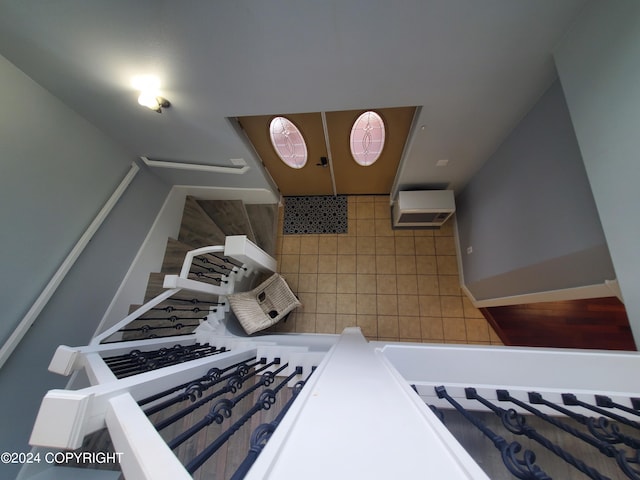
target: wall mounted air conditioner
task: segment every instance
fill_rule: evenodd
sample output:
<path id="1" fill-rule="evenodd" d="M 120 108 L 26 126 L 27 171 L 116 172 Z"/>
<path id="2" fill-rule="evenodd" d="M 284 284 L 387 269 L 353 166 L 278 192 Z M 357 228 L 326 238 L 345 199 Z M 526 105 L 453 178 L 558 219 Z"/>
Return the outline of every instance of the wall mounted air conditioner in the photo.
<path id="1" fill-rule="evenodd" d="M 430 190 L 428 191 L 401 191 L 397 201 L 393 207 L 393 227 L 440 227 L 455 211 L 455 207 L 454 194 L 452 190 Z"/>

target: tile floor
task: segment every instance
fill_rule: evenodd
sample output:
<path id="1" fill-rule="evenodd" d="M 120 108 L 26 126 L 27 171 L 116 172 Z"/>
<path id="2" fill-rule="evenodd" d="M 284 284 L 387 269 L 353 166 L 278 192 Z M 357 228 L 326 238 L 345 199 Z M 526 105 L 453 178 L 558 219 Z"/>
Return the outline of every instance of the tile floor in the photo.
<path id="1" fill-rule="evenodd" d="M 279 270 L 303 304 L 287 321 L 276 326 L 276 330 L 309 333 L 340 333 L 348 326 L 359 326 L 369 340 L 480 344 L 502 344 L 486 320 L 464 295 L 459 287 L 458 269 L 452 222 L 448 222 L 439 230 L 391 230 L 388 196 L 348 196 L 348 234 L 296 235 L 281 235 L 283 209 L 281 207 L 277 253 Z"/>

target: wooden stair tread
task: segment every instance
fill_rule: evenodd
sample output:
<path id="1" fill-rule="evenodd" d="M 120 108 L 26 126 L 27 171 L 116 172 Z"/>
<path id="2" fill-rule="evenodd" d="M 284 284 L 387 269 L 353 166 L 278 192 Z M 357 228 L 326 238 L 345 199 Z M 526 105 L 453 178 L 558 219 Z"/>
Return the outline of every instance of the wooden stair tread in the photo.
<path id="1" fill-rule="evenodd" d="M 224 245 L 225 239 L 225 233 L 203 209 L 194 197 L 188 196 L 185 201 L 183 215 L 178 239 L 182 242 L 197 248 L 204 246 L 217 245 Z"/>
<path id="2" fill-rule="evenodd" d="M 255 235 L 257 245 L 261 247 L 264 251 L 275 258 L 277 237 L 278 207 L 276 204 L 247 204 L 245 207 Z"/>
<path id="3" fill-rule="evenodd" d="M 244 204 L 241 200 L 198 200 L 197 202 L 203 210 L 212 220 L 215 224 L 219 225 L 224 234 L 228 236 L 237 235 L 246 235 L 252 242 L 257 243 L 247 211 Z"/>

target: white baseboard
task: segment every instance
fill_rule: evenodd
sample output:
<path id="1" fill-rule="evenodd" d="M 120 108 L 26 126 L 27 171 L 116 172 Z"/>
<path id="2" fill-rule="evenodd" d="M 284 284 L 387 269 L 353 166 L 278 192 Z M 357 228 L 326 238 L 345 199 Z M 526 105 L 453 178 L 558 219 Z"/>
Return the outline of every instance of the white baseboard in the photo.
<path id="1" fill-rule="evenodd" d="M 481 308 L 512 305 L 546 302 L 608 297 L 616 296 L 622 301 L 617 280 L 606 280 L 604 283 L 571 288 L 525 294 L 489 299 L 477 300 L 465 285 L 461 285 L 461 288 L 465 294 L 471 301 L 476 308 Z"/>

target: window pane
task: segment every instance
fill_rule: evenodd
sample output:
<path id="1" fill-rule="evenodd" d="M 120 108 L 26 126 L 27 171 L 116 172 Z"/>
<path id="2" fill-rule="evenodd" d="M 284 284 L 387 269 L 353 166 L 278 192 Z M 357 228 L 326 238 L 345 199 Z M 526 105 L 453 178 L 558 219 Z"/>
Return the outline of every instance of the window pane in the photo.
<path id="1" fill-rule="evenodd" d="M 303 167 L 307 161 L 307 147 L 301 132 L 291 121 L 284 117 L 275 117 L 270 124 L 270 136 L 272 144 L 278 155 L 283 162 L 292 168 L 299 169 Z"/>
<path id="2" fill-rule="evenodd" d="M 384 147 L 385 135 L 385 129 L 383 120 L 376 112 L 368 111 L 358 117 L 354 123 L 351 131 L 350 142 L 351 152 L 354 159 L 359 165 L 366 166 L 372 165 L 379 157 Z"/>

